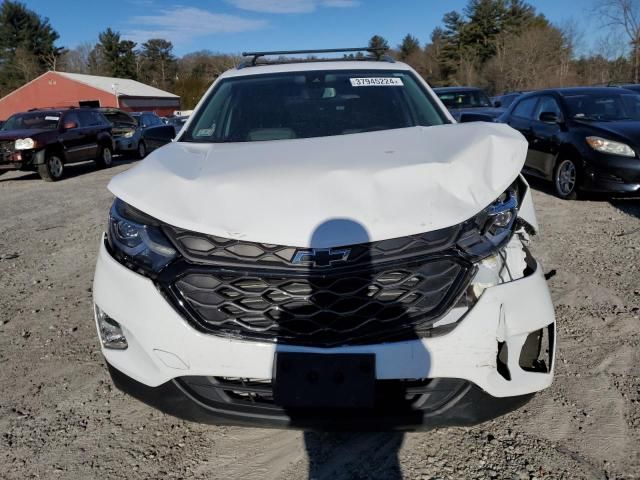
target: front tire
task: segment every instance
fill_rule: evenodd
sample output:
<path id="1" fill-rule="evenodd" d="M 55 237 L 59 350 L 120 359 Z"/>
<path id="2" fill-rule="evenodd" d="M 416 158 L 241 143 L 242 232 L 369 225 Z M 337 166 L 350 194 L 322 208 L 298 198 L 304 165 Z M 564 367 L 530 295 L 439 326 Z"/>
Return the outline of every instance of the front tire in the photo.
<path id="1" fill-rule="evenodd" d="M 50 153 L 46 155 L 44 164 L 38 165 L 38 172 L 40 176 L 43 180 L 51 182 L 60 180 L 64 174 L 64 164 L 62 158 L 59 154 L 55 153 Z"/>
<path id="2" fill-rule="evenodd" d="M 113 162 L 113 154 L 111 150 L 108 146 L 102 146 L 100 149 L 99 154 L 96 160 L 96 165 L 97 163 L 98 168 L 108 168 L 112 166 Z"/>
<path id="3" fill-rule="evenodd" d="M 145 158 L 148 152 L 147 151 L 146 144 L 141 140 L 138 144 L 137 150 L 136 154 L 138 159 L 142 159 Z"/>
<path id="4" fill-rule="evenodd" d="M 575 200 L 578 195 L 578 185 L 579 171 L 575 160 L 566 158 L 558 161 L 554 170 L 553 177 L 554 191 L 559 198 L 566 200 Z"/>

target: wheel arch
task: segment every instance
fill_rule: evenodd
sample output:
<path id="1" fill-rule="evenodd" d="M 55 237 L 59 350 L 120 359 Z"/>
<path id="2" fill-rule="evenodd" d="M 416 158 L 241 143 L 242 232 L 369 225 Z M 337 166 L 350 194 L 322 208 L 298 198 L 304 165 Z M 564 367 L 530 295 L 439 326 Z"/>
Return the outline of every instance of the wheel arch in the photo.
<path id="1" fill-rule="evenodd" d="M 64 147 L 58 143 L 53 144 L 49 145 L 42 149 L 36 156 L 37 159 L 36 164 L 44 164 L 47 156 L 54 154 L 59 155 L 63 163 L 67 163 L 67 159 L 65 153 Z"/>

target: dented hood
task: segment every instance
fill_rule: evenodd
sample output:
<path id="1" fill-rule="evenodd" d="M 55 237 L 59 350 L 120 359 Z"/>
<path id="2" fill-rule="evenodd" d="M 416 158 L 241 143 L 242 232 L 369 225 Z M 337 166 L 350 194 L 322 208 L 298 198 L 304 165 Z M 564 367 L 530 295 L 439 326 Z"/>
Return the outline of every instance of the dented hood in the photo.
<path id="1" fill-rule="evenodd" d="M 527 144 L 520 134 L 506 125 L 478 122 L 473 123 L 411 128 L 327 137 L 261 142 L 205 144 L 191 143 L 172 143 L 154 152 L 138 165 L 112 179 L 108 187 L 113 194 L 147 214 L 174 226 L 222 237 L 264 243 L 304 247 L 322 248 L 363 242 L 362 234 L 355 229 L 338 229 L 328 236 L 314 236 L 314 231 L 321 225 L 334 219 L 346 219 L 363 227 L 369 242 L 405 236 L 452 226 L 470 218 L 493 202 L 517 177 L 525 160 Z"/>

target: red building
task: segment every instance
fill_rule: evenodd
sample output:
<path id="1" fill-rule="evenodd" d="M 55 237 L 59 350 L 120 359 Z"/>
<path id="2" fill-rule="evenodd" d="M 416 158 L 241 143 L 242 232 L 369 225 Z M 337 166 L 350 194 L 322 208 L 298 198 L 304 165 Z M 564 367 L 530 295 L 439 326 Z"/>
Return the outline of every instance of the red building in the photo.
<path id="1" fill-rule="evenodd" d="M 49 71 L 0 99 L 0 119 L 5 120 L 14 113 L 28 110 L 33 108 L 75 106 L 115 107 L 127 111 L 153 111 L 162 116 L 169 115 L 176 110 L 180 110 L 180 98 L 176 95 L 133 80 L 71 73 Z"/>

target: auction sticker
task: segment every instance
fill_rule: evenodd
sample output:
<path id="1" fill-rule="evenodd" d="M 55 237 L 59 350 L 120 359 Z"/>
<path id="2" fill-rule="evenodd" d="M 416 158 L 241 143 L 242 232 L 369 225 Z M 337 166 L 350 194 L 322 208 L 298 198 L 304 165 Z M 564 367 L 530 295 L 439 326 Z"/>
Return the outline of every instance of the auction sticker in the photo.
<path id="1" fill-rule="evenodd" d="M 350 82 L 353 87 L 380 86 L 404 86 L 403 82 L 401 78 L 393 77 L 362 77 L 360 78 L 350 78 Z"/>

